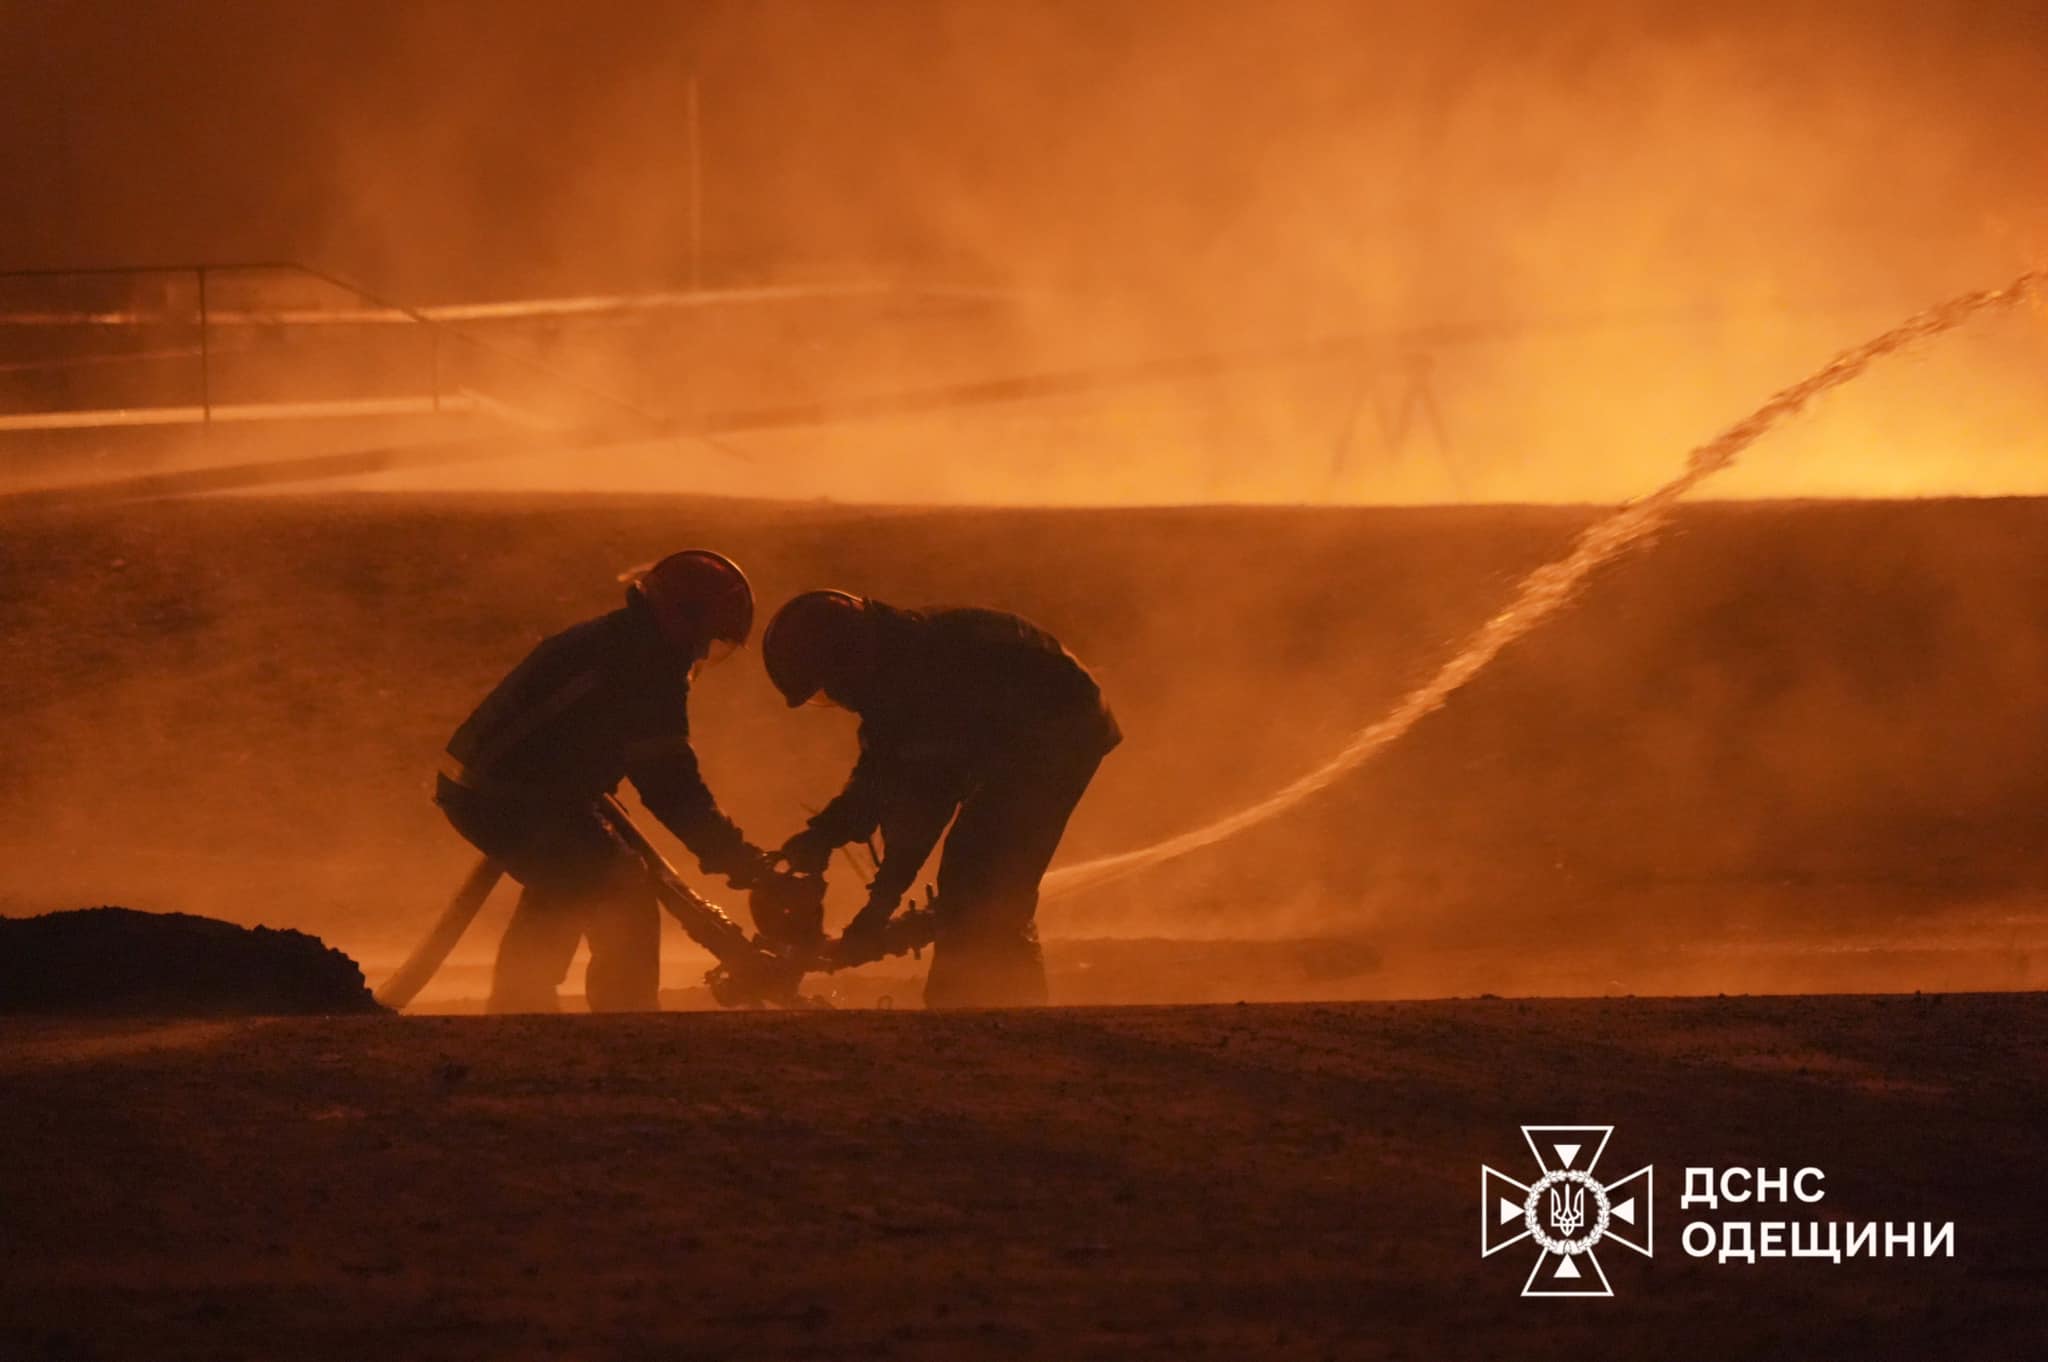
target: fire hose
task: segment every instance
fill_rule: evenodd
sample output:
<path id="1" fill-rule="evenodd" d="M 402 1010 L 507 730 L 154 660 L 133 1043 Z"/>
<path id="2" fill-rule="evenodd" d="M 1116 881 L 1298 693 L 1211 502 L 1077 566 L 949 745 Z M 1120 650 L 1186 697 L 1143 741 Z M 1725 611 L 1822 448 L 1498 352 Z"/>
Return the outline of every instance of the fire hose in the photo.
<path id="1" fill-rule="evenodd" d="M 659 903 L 691 939 L 718 961 L 705 977 L 706 986 L 720 1006 L 739 1008 L 824 1006 L 823 1000 L 802 996 L 798 988 L 805 973 L 839 969 L 822 929 L 824 885 L 822 876 L 782 876 L 754 888 L 749 905 L 761 932 L 752 936 L 731 916 L 689 886 L 613 795 L 604 795 L 596 804 L 597 815 L 645 868 Z M 378 1003 L 402 1011 L 434 977 L 479 912 L 505 871 L 488 855 L 475 863 L 432 928 L 400 967 L 375 992 Z M 917 954 L 934 939 L 930 902 L 892 917 L 879 942 L 884 956 Z"/>

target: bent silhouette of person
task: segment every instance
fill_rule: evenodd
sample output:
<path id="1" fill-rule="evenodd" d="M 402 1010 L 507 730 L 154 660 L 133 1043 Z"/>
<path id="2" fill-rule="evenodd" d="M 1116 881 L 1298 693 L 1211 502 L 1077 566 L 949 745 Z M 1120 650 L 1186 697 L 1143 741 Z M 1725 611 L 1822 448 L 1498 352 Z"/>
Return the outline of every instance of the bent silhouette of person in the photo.
<path id="1" fill-rule="evenodd" d="M 821 874 L 834 848 L 881 831 L 885 846 L 867 900 L 837 943 L 839 964 L 880 957 L 882 931 L 951 821 L 937 876 L 934 954 L 924 993 L 927 1006 L 1034 1005 L 1047 1001 L 1046 977 L 1035 925 L 1039 886 L 1075 807 L 1121 734 L 1092 674 L 1055 639 L 1022 617 L 983 608 L 909 610 L 835 591 L 813 591 L 794 598 L 778 612 L 763 635 L 763 657 L 773 681 L 792 708 L 821 699 L 860 716 L 860 755 L 843 791 L 782 846 L 781 855 L 794 873 Z"/>
<path id="2" fill-rule="evenodd" d="M 508 674 L 453 735 L 434 798 L 456 829 L 523 886 L 496 956 L 488 1005 L 492 1012 L 551 1011 L 580 940 L 590 940 L 585 993 L 593 1011 L 655 1010 L 659 1002 L 659 910 L 647 870 L 596 812 L 596 801 L 629 778 L 646 806 L 698 856 L 701 867 L 744 889 L 769 874 L 769 854 L 749 843 L 706 787 L 689 736 L 687 699 L 697 668 L 746 641 L 754 615 L 751 588 L 736 564 L 705 549 L 671 555 L 632 577 L 624 607 L 547 638 Z"/>

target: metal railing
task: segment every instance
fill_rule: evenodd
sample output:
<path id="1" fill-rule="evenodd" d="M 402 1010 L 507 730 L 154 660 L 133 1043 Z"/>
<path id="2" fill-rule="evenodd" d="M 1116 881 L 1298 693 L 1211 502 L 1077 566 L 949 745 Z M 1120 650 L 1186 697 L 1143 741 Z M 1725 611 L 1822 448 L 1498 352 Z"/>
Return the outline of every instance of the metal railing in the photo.
<path id="1" fill-rule="evenodd" d="M 0 428 L 26 429 L 251 420 L 486 409 L 520 414 L 538 425 L 617 428 L 623 434 L 658 436 L 673 432 L 669 418 L 546 360 L 375 292 L 334 273 L 295 262 L 214 262 L 199 264 L 0 270 Z M 322 399 L 287 392 L 267 394 L 269 401 L 224 401 L 222 367 L 230 361 L 248 363 L 267 344 L 287 383 L 293 374 L 288 338 L 316 329 L 395 325 L 426 339 L 405 393 Z M 126 364 L 129 393 L 184 394 L 185 401 L 107 402 L 92 407 L 62 400 L 76 386 L 69 376 L 87 370 L 109 379 Z M 389 385 L 391 368 L 360 351 L 347 363 L 326 355 L 329 370 L 367 372 Z M 283 280 L 318 286 L 326 298 L 267 298 L 261 283 Z M 151 367 L 191 360 L 194 368 L 184 382 Z M 103 343 L 110 333 L 138 343 L 110 349 Z M 101 392 L 119 392 L 123 384 L 102 381 Z M 322 366 L 300 365 L 301 378 Z"/>
<path id="2" fill-rule="evenodd" d="M 980 306 L 1008 295 L 976 289 L 908 289 L 878 282 L 503 301 L 422 308 L 395 302 L 334 273 L 290 261 L 203 264 L 0 270 L 0 432 L 321 418 L 481 412 L 561 446 L 671 439 L 749 461 L 719 437 L 1077 398 L 1132 388 L 1201 388 L 1232 375 L 1336 367 L 1349 378 L 1327 475 L 1333 483 L 1347 475 L 1362 439 L 1376 433 L 1384 453 L 1397 457 L 1418 439 L 1431 445 L 1458 496 L 1466 489 L 1433 387 L 1428 357 L 1435 346 L 1472 338 L 1439 333 L 1341 335 L 1291 343 L 1129 361 L 751 405 L 699 401 L 684 413 L 660 413 L 528 350 L 503 329 L 508 322 L 540 322 L 543 336 L 563 322 L 736 304 L 907 296 Z M 338 476 L 513 454 L 526 446 L 495 436 L 338 449 L 179 472 L 94 468 L 93 495 L 152 495 Z M 187 362 L 191 370 L 146 373 L 129 385 L 156 400 L 91 405 L 53 400 L 10 412 L 9 375 L 86 372 Z M 351 370 L 370 373 L 379 391 L 324 397 L 290 386 Z M 364 327 L 422 339 L 397 365 L 364 359 L 381 342 L 354 334 Z M 252 393 L 249 375 L 265 360 L 288 390 Z M 32 496 L 68 495 L 54 484 Z M 109 351 L 109 335 L 128 342 Z"/>

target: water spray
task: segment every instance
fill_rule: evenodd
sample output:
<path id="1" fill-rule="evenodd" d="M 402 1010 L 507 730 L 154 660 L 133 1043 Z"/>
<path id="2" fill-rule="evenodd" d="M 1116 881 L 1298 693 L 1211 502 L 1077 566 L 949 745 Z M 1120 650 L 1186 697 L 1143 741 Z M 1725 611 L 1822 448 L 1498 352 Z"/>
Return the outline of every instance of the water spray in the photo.
<path id="1" fill-rule="evenodd" d="M 1982 311 L 2018 304 L 2048 284 L 2048 270 L 2030 270 L 2001 288 L 1962 295 L 1916 315 L 1867 342 L 1839 354 L 1815 373 L 1774 395 L 1754 412 L 1691 452 L 1681 473 L 1641 498 L 1625 504 L 1581 532 L 1566 555 L 1527 574 L 1506 606 L 1483 623 L 1431 677 L 1407 693 L 1382 717 L 1358 731 L 1333 757 L 1257 802 L 1196 828 L 1149 846 L 1063 868 L 1044 877 L 1042 894 L 1055 896 L 1103 884 L 1220 843 L 1294 808 L 1360 767 L 1403 736 L 1489 666 L 1504 649 L 1564 609 L 1595 571 L 1631 548 L 1647 544 L 1666 523 L 1677 500 L 1733 463 L 1744 450 L 1823 393 L 1856 379 L 1876 360 L 1955 328 Z"/>

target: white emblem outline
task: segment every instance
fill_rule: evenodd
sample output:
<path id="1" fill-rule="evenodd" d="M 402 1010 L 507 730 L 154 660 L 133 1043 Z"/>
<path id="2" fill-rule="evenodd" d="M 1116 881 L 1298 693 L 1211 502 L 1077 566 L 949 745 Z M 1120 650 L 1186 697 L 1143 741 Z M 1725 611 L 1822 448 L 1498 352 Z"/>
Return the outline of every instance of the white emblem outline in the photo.
<path id="1" fill-rule="evenodd" d="M 1612 1285 L 1592 1248 L 1607 1239 L 1645 1257 L 1653 1257 L 1654 1217 L 1654 1167 L 1647 1165 L 1610 1184 L 1600 1182 L 1592 1173 L 1612 1136 L 1613 1125 L 1525 1125 L 1520 1128 L 1540 1171 L 1539 1179 L 1527 1184 L 1483 1163 L 1481 1182 L 1481 1258 L 1533 1237 L 1539 1250 L 1521 1294 L 1526 1297 L 1612 1297 Z M 1577 1238 L 1555 1239 L 1542 1230 L 1540 1208 L 1543 1192 L 1562 1186 L 1583 1186 L 1595 1190 L 1594 1222 Z M 1579 1288 L 1554 1289 L 1560 1280 L 1586 1277 L 1579 1264 L 1591 1266 L 1591 1279 Z M 1518 1220 L 1517 1233 L 1494 1242 L 1495 1233 Z M 1509 1197 L 1502 1189 L 1511 1188 L 1520 1195 Z M 1540 1287 L 1547 1264 L 1551 1272 Z"/>

